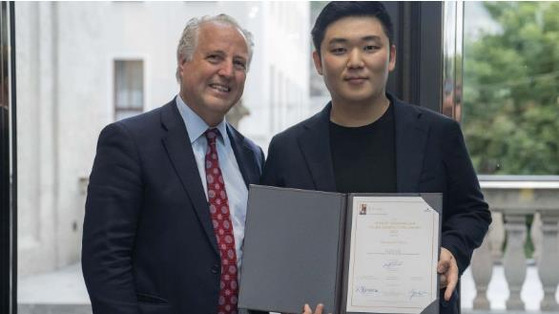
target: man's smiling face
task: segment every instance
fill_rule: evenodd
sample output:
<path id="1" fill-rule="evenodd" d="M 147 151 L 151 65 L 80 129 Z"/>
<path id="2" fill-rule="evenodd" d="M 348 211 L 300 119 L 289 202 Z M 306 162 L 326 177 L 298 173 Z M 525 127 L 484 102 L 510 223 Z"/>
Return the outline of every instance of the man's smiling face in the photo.
<path id="1" fill-rule="evenodd" d="M 205 122 L 212 126 L 220 122 L 229 109 L 238 102 L 243 92 L 249 58 L 247 42 L 245 38 L 239 30 L 230 25 L 213 22 L 209 22 L 201 25 L 198 31 L 197 43 L 191 60 L 183 60 L 180 66 L 181 88 L 181 97 Z"/>
<path id="2" fill-rule="evenodd" d="M 320 47 L 320 55 L 315 51 L 312 56 L 317 70 L 324 78 L 325 84 L 330 92 L 333 102 L 341 105 L 353 103 L 371 103 L 379 97 L 384 97 L 385 88 L 389 72 L 395 68 L 395 47 L 391 46 L 380 21 L 376 17 L 360 16 L 344 17 L 327 27 L 324 38 Z"/>

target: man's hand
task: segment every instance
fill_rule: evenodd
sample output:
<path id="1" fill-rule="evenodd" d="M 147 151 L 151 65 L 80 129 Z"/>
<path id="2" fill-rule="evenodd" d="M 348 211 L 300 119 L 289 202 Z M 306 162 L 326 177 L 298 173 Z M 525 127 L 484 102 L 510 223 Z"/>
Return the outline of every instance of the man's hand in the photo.
<path id="1" fill-rule="evenodd" d="M 450 251 L 443 247 L 441 250 L 440 258 L 438 264 L 437 270 L 440 275 L 440 289 L 446 288 L 444 295 L 444 300 L 449 301 L 456 286 L 458 282 L 458 268 L 456 260 L 453 255 Z M 311 312 L 308 313 L 312 314 Z"/>
<path id="2" fill-rule="evenodd" d="M 324 308 L 323 304 L 318 304 L 314 313 L 311 308 L 308 304 L 305 304 L 304 306 L 303 313 L 301 314 L 322 314 L 323 308 Z"/>

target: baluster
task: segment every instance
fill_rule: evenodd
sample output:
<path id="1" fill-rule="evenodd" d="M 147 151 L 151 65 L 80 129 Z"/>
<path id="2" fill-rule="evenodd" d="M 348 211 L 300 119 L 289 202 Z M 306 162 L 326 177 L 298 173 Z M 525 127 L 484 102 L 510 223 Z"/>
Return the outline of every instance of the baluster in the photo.
<path id="1" fill-rule="evenodd" d="M 473 280 L 476 288 L 476 296 L 473 301 L 473 310 L 490 310 L 490 303 L 487 297 L 487 289 L 492 276 L 493 266 L 493 258 L 491 252 L 491 248 L 490 233 L 488 233 L 481 246 L 477 249 L 474 252 L 471 263 L 471 268 Z"/>
<path id="2" fill-rule="evenodd" d="M 506 310 L 525 310 L 524 302 L 520 299 L 520 292 L 526 276 L 526 263 L 524 251 L 524 244 L 526 237 L 526 219 L 524 215 L 505 214 L 505 228 L 507 236 L 507 243 L 503 261 L 505 276 L 509 287 L 510 295 L 506 303 Z"/>
<path id="3" fill-rule="evenodd" d="M 490 226 L 489 232 L 489 236 L 491 252 L 494 262 L 502 262 L 503 254 L 502 250 L 505 239 L 505 231 L 503 217 L 503 213 L 499 211 L 492 211 L 491 215 L 493 220 Z"/>
<path id="4" fill-rule="evenodd" d="M 540 304 L 540 309 L 543 311 L 559 311 L 559 306 L 555 299 L 556 290 L 559 283 L 559 241 L 558 237 L 559 223 L 559 213 L 555 212 L 548 212 L 542 211 L 540 214 L 542 234 L 543 234 L 540 253 L 537 264 L 538 268 L 538 274 L 542 283 L 544 293 L 544 297 Z"/>
<path id="5" fill-rule="evenodd" d="M 541 215 L 538 211 L 534 215 L 533 221 L 531 227 L 531 232 L 530 232 L 533 244 L 534 244 L 534 248 L 533 257 L 536 263 L 538 263 L 540 254 L 541 254 L 542 248 L 542 237 L 543 239 L 542 228 Z"/>

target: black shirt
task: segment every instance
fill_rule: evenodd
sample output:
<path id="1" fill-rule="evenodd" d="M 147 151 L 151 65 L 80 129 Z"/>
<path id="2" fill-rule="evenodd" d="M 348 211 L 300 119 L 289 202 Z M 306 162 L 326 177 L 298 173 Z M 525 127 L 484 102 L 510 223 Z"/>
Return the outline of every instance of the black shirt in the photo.
<path id="1" fill-rule="evenodd" d="M 385 193 L 396 192 L 395 131 L 393 105 L 391 104 L 385 113 L 376 121 L 371 124 L 360 127 L 343 127 L 330 121 L 330 146 L 337 191 L 343 193 L 363 192 L 378 193 Z"/>

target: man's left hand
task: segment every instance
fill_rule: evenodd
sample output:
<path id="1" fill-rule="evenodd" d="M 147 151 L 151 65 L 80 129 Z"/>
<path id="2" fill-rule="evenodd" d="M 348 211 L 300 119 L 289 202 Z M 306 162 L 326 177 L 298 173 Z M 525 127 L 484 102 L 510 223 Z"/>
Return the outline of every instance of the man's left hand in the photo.
<path id="1" fill-rule="evenodd" d="M 441 289 L 445 288 L 444 299 L 447 301 L 449 301 L 455 289 L 458 282 L 458 268 L 456 260 L 451 252 L 447 248 L 441 248 L 440 258 L 438 264 L 437 270 L 440 275 L 440 287 Z"/>

